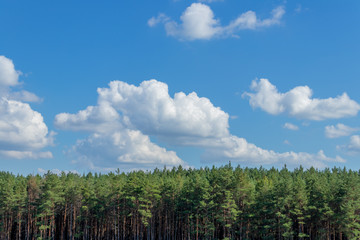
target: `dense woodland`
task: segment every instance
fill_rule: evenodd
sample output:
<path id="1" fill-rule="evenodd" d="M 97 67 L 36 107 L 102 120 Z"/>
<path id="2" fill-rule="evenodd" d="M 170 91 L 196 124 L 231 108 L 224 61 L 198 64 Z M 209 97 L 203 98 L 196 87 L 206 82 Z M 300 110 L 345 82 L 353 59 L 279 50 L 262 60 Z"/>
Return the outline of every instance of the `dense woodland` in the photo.
<path id="1" fill-rule="evenodd" d="M 71 173 L 58 175 L 50 172 L 44 175 L 16 176 L 7 172 L 0 172 L 0 239 L 135 239 L 292 239 L 360 239 L 360 172 L 337 168 L 320 171 L 313 168 L 305 170 L 301 167 L 290 172 L 285 166 L 282 170 L 273 169 L 232 167 L 230 164 L 219 168 L 185 169 L 181 167 L 170 169 L 156 170 L 149 172 L 138 171 L 129 173 L 89 174 L 80 175 Z"/>

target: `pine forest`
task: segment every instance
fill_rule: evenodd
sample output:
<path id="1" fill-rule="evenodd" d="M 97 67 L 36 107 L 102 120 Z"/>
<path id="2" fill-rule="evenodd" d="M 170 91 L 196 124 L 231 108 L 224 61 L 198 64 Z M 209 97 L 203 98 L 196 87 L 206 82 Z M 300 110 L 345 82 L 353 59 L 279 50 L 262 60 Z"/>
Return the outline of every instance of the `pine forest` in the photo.
<path id="1" fill-rule="evenodd" d="M 0 172 L 0 239 L 91 239 L 128 240 L 242 239 L 360 239 L 360 171 L 356 171 L 338 168 L 319 170 L 313 168 L 307 169 L 300 167 L 290 171 L 285 166 L 281 169 L 250 168 L 234 167 L 229 164 L 221 167 L 194 169 L 185 169 L 180 166 L 172 169 L 156 169 L 152 171 L 137 171 L 126 173 L 118 172 L 105 174 L 91 173 L 81 175 L 72 173 L 55 174 L 50 172 L 43 175 L 16 176 L 8 172 Z"/>

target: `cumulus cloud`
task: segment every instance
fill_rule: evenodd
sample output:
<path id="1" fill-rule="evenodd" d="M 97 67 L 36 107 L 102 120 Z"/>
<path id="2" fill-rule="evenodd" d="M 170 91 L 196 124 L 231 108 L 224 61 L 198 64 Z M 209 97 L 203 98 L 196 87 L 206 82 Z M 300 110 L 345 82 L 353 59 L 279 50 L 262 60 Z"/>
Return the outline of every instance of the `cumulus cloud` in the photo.
<path id="1" fill-rule="evenodd" d="M 40 102 L 43 100 L 37 96 L 33 93 L 24 90 L 16 91 L 13 88 L 19 85 L 21 85 L 19 81 L 19 77 L 21 74 L 21 72 L 15 69 L 14 62 L 10 59 L 0 55 L 0 96 L 8 98 L 8 99 L 29 102 Z"/>
<path id="2" fill-rule="evenodd" d="M 317 154 L 312 154 L 304 152 L 297 153 L 291 152 L 278 153 L 271 150 L 266 150 L 246 141 L 246 139 L 235 136 L 230 136 L 216 140 L 211 147 L 207 147 L 203 158 L 207 161 L 216 161 L 216 159 L 220 159 L 235 162 L 241 162 L 255 164 L 265 164 L 272 165 L 276 164 L 280 165 L 285 164 L 289 166 L 297 166 L 301 165 L 306 167 L 315 166 L 313 167 L 323 168 L 327 166 L 326 162 L 338 162 L 342 163 L 346 161 L 338 155 L 334 158 L 327 157 L 321 149 Z"/>
<path id="3" fill-rule="evenodd" d="M 283 128 L 296 131 L 297 130 L 300 128 L 296 125 L 289 123 L 285 123 L 283 126 Z"/>
<path id="4" fill-rule="evenodd" d="M 117 111 L 113 107 L 106 103 L 102 103 L 97 106 L 88 106 L 85 110 L 81 110 L 75 114 L 65 113 L 61 113 L 56 115 L 54 124 L 58 128 L 64 130 L 80 131 L 95 132 L 108 132 L 122 128 L 122 123 L 121 118 Z"/>
<path id="5" fill-rule="evenodd" d="M 31 109 L 29 104 L 13 100 L 7 100 L 6 98 L 0 99 L 0 147 L 1 155 L 13 158 L 51 158 L 51 152 L 42 153 L 36 152 L 40 149 L 52 144 L 53 133 L 48 134 L 48 129 L 41 114 Z"/>
<path id="6" fill-rule="evenodd" d="M 119 81 L 111 81 L 108 88 L 98 88 L 98 104 L 87 108 L 75 114 L 65 113 L 58 114 L 55 119 L 55 124 L 58 128 L 76 131 L 86 131 L 91 133 L 88 138 L 80 140 L 75 144 L 70 152 L 76 155 L 77 163 L 85 164 L 92 169 L 112 170 L 117 167 L 135 169 L 141 166 L 145 168 L 164 165 L 171 166 L 180 164 L 187 165 L 184 161 L 177 157 L 175 152 L 169 151 L 151 142 L 149 136 L 155 137 L 159 140 L 171 145 L 199 147 L 204 150 L 203 161 L 207 162 L 224 161 L 243 162 L 257 164 L 281 164 L 323 167 L 329 162 L 345 162 L 341 157 L 332 158 L 328 157 L 321 150 L 316 154 L 288 152 L 280 153 L 263 149 L 257 146 L 229 133 L 229 115 L 211 103 L 209 99 L 198 97 L 196 93 L 187 94 L 180 92 L 171 97 L 168 92 L 168 86 L 164 83 L 154 80 L 143 82 L 138 86 Z"/>
<path id="7" fill-rule="evenodd" d="M 312 98 L 312 90 L 307 86 L 298 86 L 285 93 L 279 93 L 276 87 L 270 83 L 267 79 L 261 79 L 258 81 L 252 81 L 251 88 L 255 93 L 245 93 L 242 95 L 249 98 L 250 105 L 254 108 L 259 108 L 271 114 L 276 115 L 283 113 L 286 113 L 291 116 L 296 118 L 321 121 L 320 120 L 343 118 L 355 116 L 358 112 L 360 108 L 359 104 L 353 100 L 345 93 L 337 97 L 324 99 Z"/>
<path id="8" fill-rule="evenodd" d="M 12 60 L 7 58 L 4 56 L 0 56 L 0 86 L 14 86 L 19 84 L 18 80 L 19 76 L 21 73 L 20 71 L 16 71 Z"/>
<path id="9" fill-rule="evenodd" d="M 147 134 L 151 132 L 160 135 L 183 134 L 187 135 L 200 134 L 219 134 L 207 126 L 200 126 L 200 121 L 207 117 L 211 120 L 214 113 L 205 111 L 201 114 L 201 108 L 210 103 L 194 95 L 188 98 L 180 94 L 175 102 L 168 94 L 167 85 L 154 80 L 144 82 L 138 87 L 118 81 L 110 82 L 110 88 L 98 88 L 99 97 L 97 106 L 90 106 L 76 114 L 64 113 L 58 114 L 55 118 L 55 125 L 60 129 L 76 131 L 86 131 L 91 133 L 89 137 L 78 141 L 73 147 L 70 153 L 76 156 L 76 163 L 85 165 L 91 169 L 104 170 L 114 170 L 114 168 L 130 169 L 139 167 L 146 168 L 181 165 L 186 167 L 187 163 L 183 161 L 172 151 L 168 151 L 152 142 Z M 191 119 L 188 115 L 197 110 L 199 119 Z M 193 120 L 193 125 L 183 123 L 187 120 Z M 229 117 L 225 113 L 224 117 Z"/>
<path id="10" fill-rule="evenodd" d="M 0 55 L 0 155 L 4 158 L 26 159 L 47 158 L 51 158 L 52 156 L 51 152 L 41 152 L 41 149 L 47 146 L 52 145 L 54 133 L 49 133 L 46 125 L 41 114 L 31 108 L 29 104 L 22 102 L 23 101 L 41 101 L 35 94 L 25 91 L 13 92 L 10 87 L 18 85 L 19 83 L 18 79 L 21 72 L 16 70 L 12 60 Z"/>
<path id="11" fill-rule="evenodd" d="M 117 168 L 123 169 L 142 168 L 144 169 L 167 166 L 176 166 L 181 165 L 186 167 L 188 165 L 178 157 L 175 152 L 167 150 L 151 142 L 149 137 L 136 130 L 123 129 L 115 132 L 103 133 L 97 133 L 91 134 L 88 138 L 80 140 L 74 145 L 70 153 L 77 155 L 76 163 L 84 165 L 93 170 L 102 169 L 111 170 L 113 171 Z"/>
<path id="12" fill-rule="evenodd" d="M 182 92 L 176 93 L 173 98 L 169 96 L 167 84 L 154 80 L 142 82 L 139 87 L 119 81 L 114 81 L 109 84 L 109 88 L 98 88 L 99 100 L 99 104 L 109 104 L 126 116 L 132 126 L 146 134 L 151 135 L 177 137 L 183 136 L 204 137 L 219 137 L 228 135 L 228 123 L 229 115 L 211 103 L 209 99 L 205 98 L 201 98 L 194 92 L 187 95 Z"/>
<path id="13" fill-rule="evenodd" d="M 360 130 L 359 128 L 352 128 L 343 124 L 340 123 L 335 126 L 334 125 L 330 125 L 325 127 L 325 136 L 328 138 L 336 138 L 346 136 L 352 135 L 351 134 Z"/>
<path id="14" fill-rule="evenodd" d="M 160 23 L 164 24 L 167 35 L 183 40 L 196 40 L 203 39 L 207 40 L 216 37 L 228 37 L 233 35 L 242 30 L 249 29 L 253 30 L 259 28 L 272 26 L 280 23 L 282 17 L 285 13 L 284 7 L 280 6 L 273 10 L 271 18 L 261 20 L 257 18 L 256 13 L 252 11 L 248 11 L 242 14 L 237 18 L 225 26 L 222 26 L 219 19 L 216 19 L 214 13 L 208 5 L 201 3 L 193 3 L 183 12 L 180 18 L 180 23 L 172 20 L 164 14 L 160 14 L 156 17 L 153 17 L 148 20 L 148 24 L 151 28 Z"/>

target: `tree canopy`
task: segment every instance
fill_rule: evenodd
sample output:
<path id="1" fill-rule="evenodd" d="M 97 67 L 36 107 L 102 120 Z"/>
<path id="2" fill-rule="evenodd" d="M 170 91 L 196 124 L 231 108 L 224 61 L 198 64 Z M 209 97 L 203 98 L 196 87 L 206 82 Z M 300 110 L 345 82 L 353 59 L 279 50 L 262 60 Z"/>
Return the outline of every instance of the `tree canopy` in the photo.
<path id="1" fill-rule="evenodd" d="M 319 170 L 312 168 L 305 170 L 301 167 L 290 171 L 285 167 L 281 169 L 248 168 L 234 167 L 229 164 L 218 168 L 184 169 L 180 166 L 176 168 L 150 171 L 137 171 L 126 173 L 119 172 L 106 174 L 92 173 L 85 174 L 63 173 L 59 175 L 49 172 L 43 175 L 16 176 L 7 172 L 0 172 L 0 239 L 163 239 L 360 239 L 360 172 L 338 168 Z"/>

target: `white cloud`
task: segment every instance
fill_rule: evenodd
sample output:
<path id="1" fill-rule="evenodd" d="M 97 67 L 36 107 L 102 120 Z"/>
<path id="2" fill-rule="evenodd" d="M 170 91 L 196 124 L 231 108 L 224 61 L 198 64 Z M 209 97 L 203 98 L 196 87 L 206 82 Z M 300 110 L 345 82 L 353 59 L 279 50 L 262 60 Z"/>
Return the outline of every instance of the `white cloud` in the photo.
<path id="1" fill-rule="evenodd" d="M 153 27 L 160 23 L 164 23 L 169 21 L 170 19 L 164 14 L 160 13 L 157 17 L 153 17 L 148 20 L 148 23 L 147 21 L 148 26 Z"/>
<path id="2" fill-rule="evenodd" d="M 225 0 L 197 0 L 200 2 L 212 3 L 213 2 L 221 2 Z"/>
<path id="3" fill-rule="evenodd" d="M 44 174 L 48 173 L 49 170 L 52 173 L 60 176 L 63 173 L 67 174 L 71 173 L 75 174 L 79 174 L 79 172 L 75 170 L 62 170 L 56 169 L 46 170 L 42 168 L 38 168 L 37 170 L 39 174 Z"/>
<path id="4" fill-rule="evenodd" d="M 109 84 L 109 88 L 102 88 L 98 89 L 99 97 L 99 104 L 109 104 L 128 118 L 132 126 L 146 134 L 151 135 L 177 137 L 183 136 L 204 137 L 219 137 L 228 135 L 228 123 L 229 115 L 216 106 L 215 108 L 208 98 L 201 98 L 194 92 L 187 95 L 182 92 L 176 93 L 173 98 L 169 96 L 167 84 L 154 80 L 142 82 L 139 87 L 119 81 L 114 81 Z"/>
<path id="5" fill-rule="evenodd" d="M 194 95 L 185 96 L 181 93 L 177 101 L 169 97 L 167 90 L 167 85 L 153 80 L 144 82 L 138 87 L 117 81 L 110 82 L 110 88 L 104 88 L 98 89 L 99 97 L 97 106 L 90 106 L 76 114 L 62 113 L 55 116 L 55 125 L 60 129 L 76 131 L 86 131 L 91 133 L 90 137 L 78 141 L 73 147 L 70 153 L 77 157 L 76 163 L 84 165 L 93 170 L 113 170 L 118 167 L 122 169 L 147 168 L 181 165 L 187 167 L 187 163 L 181 160 L 174 151 L 169 151 L 151 142 L 149 136 L 143 134 L 142 131 L 168 135 L 175 134 L 185 134 L 189 135 L 198 134 L 212 134 L 212 130 L 206 126 L 205 116 L 212 120 L 213 112 L 201 112 L 201 108 L 210 103 Z M 199 119 L 193 119 L 193 126 L 189 114 L 199 110 Z M 198 125 L 200 120 L 204 120 L 205 126 Z M 187 124 L 181 121 L 190 120 Z M 225 113 L 223 117 L 229 118 Z M 131 116 L 132 121 L 128 120 Z"/>
<path id="6" fill-rule="evenodd" d="M 83 110 L 82 110 L 75 114 L 65 113 L 61 113 L 56 115 L 54 124 L 57 128 L 65 130 L 79 131 L 98 132 L 107 132 L 123 128 L 121 118 L 117 111 L 113 107 L 106 103 L 102 103 L 97 106 L 90 106 Z"/>
<path id="7" fill-rule="evenodd" d="M 4 158 L 10 158 L 21 159 L 25 158 L 29 159 L 42 158 L 51 158 L 52 156 L 51 152 L 41 152 L 41 149 L 52 144 L 54 133 L 48 133 L 48 129 L 41 114 L 31 109 L 30 105 L 21 101 L 42 101 L 34 94 L 24 90 L 16 92 L 11 91 L 10 87 L 13 87 L 19 84 L 18 78 L 20 74 L 20 72 L 16 70 L 12 60 L 0 55 L 0 155 Z"/>
<path id="8" fill-rule="evenodd" d="M 252 81 L 251 89 L 256 93 L 244 93 L 243 96 L 248 96 L 250 99 L 250 105 L 254 108 L 259 108 L 271 114 L 276 115 L 282 113 L 286 113 L 291 116 L 302 119 L 315 120 L 320 121 L 320 120 L 341 118 L 355 116 L 360 109 L 360 105 L 355 101 L 350 99 L 346 93 L 343 94 L 334 98 L 321 99 L 315 98 L 311 98 L 312 94 L 312 90 L 307 86 L 298 86 L 285 93 L 279 93 L 276 87 L 270 83 L 267 79 L 260 79 L 260 81 Z"/>
<path id="9" fill-rule="evenodd" d="M 20 71 L 16 71 L 13 63 L 12 60 L 0 55 L 0 87 L 3 86 L 14 86 L 18 84 L 19 84 L 18 79 L 18 78 L 21 73 Z"/>
<path id="10" fill-rule="evenodd" d="M 49 159 L 54 157 L 50 151 L 42 152 L 30 151 L 26 151 L 18 150 L 20 151 L 9 150 L 11 151 L 4 150 L 0 150 L 0 156 L 4 158 L 19 159 L 37 159 L 42 158 Z"/>
<path id="11" fill-rule="evenodd" d="M 348 136 L 355 132 L 360 130 L 359 128 L 352 128 L 343 124 L 340 123 L 335 126 L 334 125 L 330 125 L 325 127 L 325 133 L 326 137 L 331 138 L 336 138 L 346 136 Z"/>
<path id="12" fill-rule="evenodd" d="M 48 129 L 44 122 L 41 114 L 31 109 L 29 104 L 13 100 L 7 100 L 5 97 L 0 100 L 0 151 L 7 151 L 2 155 L 13 156 L 16 158 L 23 158 L 27 157 L 31 158 L 35 158 L 35 156 L 44 157 L 45 155 L 41 154 L 39 155 L 28 151 L 37 150 L 52 144 L 52 134 L 48 134 Z"/>
<path id="13" fill-rule="evenodd" d="M 20 84 L 19 80 L 19 76 L 22 75 L 20 71 L 16 70 L 12 60 L 3 56 L 0 55 L 0 97 L 5 97 L 8 99 L 20 101 L 31 102 L 40 102 L 43 100 L 37 96 L 33 93 L 23 90 L 19 91 L 15 91 L 11 88 L 15 87 Z"/>
<path id="14" fill-rule="evenodd" d="M 350 137 L 350 142 L 346 145 L 338 145 L 337 148 L 338 150 L 342 150 L 346 151 L 349 155 L 359 154 L 360 152 L 360 136 L 358 135 L 354 135 Z"/>
<path id="15" fill-rule="evenodd" d="M 210 39 L 216 37 L 227 37 L 232 36 L 241 30 L 252 29 L 252 30 L 263 27 L 268 27 L 274 25 L 279 24 L 282 17 L 286 12 L 282 6 L 275 8 L 272 12 L 272 17 L 267 19 L 261 20 L 257 18 L 256 13 L 252 11 L 248 11 L 242 14 L 228 25 L 223 27 L 220 23 L 220 20 L 216 19 L 214 14 L 210 7 L 201 3 L 193 3 L 184 11 L 180 18 L 181 23 L 170 20 L 170 18 L 163 14 L 159 14 L 158 17 L 153 17 L 148 20 L 148 24 L 151 28 L 160 23 L 164 24 L 167 35 L 172 36 L 181 40 L 187 40 Z"/>
<path id="16" fill-rule="evenodd" d="M 327 167 L 326 162 L 345 162 L 345 160 L 338 156 L 335 158 L 326 157 L 324 153 L 321 149 L 317 154 L 313 154 L 302 152 L 299 153 L 291 152 L 278 153 L 271 150 L 266 150 L 246 141 L 246 139 L 234 136 L 230 136 L 225 138 L 219 139 L 212 146 L 208 146 L 204 155 L 204 159 L 207 161 L 215 161 L 220 158 L 224 161 L 241 162 L 255 164 L 261 164 L 272 165 L 276 164 L 280 165 L 285 164 L 289 166 L 297 166 L 301 165 L 307 167 L 313 166 L 315 167 L 322 168 Z"/>
<path id="17" fill-rule="evenodd" d="M 20 91 L 7 93 L 9 94 L 6 96 L 10 99 L 19 101 L 30 102 L 42 102 L 42 99 L 38 97 L 38 96 L 33 93 L 23 90 Z"/>
<path id="18" fill-rule="evenodd" d="M 291 130 L 294 130 L 295 131 L 299 129 L 300 128 L 296 125 L 290 123 L 286 123 L 283 125 L 283 129 L 284 128 Z"/>
<path id="19" fill-rule="evenodd" d="M 142 168 L 144 169 L 167 166 L 176 166 L 181 165 L 186 167 L 188 165 L 178 157 L 175 152 L 166 150 L 166 149 L 158 146 L 150 141 L 150 138 L 139 131 L 133 130 L 125 129 L 114 132 L 104 133 L 96 133 L 92 134 L 86 139 L 78 140 L 76 144 L 72 149 L 70 153 L 77 156 L 76 164 L 84 165 L 93 170 L 114 170 L 117 168 L 123 169 Z"/>
<path id="20" fill-rule="evenodd" d="M 75 114 L 63 113 L 56 115 L 55 124 L 58 128 L 76 131 L 86 131 L 91 133 L 89 137 L 79 141 L 73 146 L 71 153 L 76 155 L 77 163 L 87 165 L 90 169 L 107 170 L 113 170 L 117 167 L 129 169 L 147 168 L 166 165 L 171 166 L 180 164 L 187 165 L 184 161 L 177 157 L 175 152 L 169 151 L 152 143 L 147 135 L 154 136 L 159 140 L 171 145 L 192 146 L 201 148 L 205 150 L 203 161 L 222 161 L 230 160 L 236 162 L 244 162 L 256 164 L 284 164 L 322 167 L 326 166 L 326 162 L 341 162 L 346 161 L 339 157 L 333 158 L 326 157 L 322 151 L 316 154 L 287 152 L 279 153 L 261 148 L 229 133 L 229 115 L 211 103 L 209 99 L 198 97 L 196 93 L 185 94 L 181 92 L 175 94 L 173 98 L 169 96 L 168 86 L 164 83 L 153 80 L 142 82 L 138 87 L 119 81 L 111 81 L 108 88 L 98 88 L 98 105 L 89 107 Z"/>

